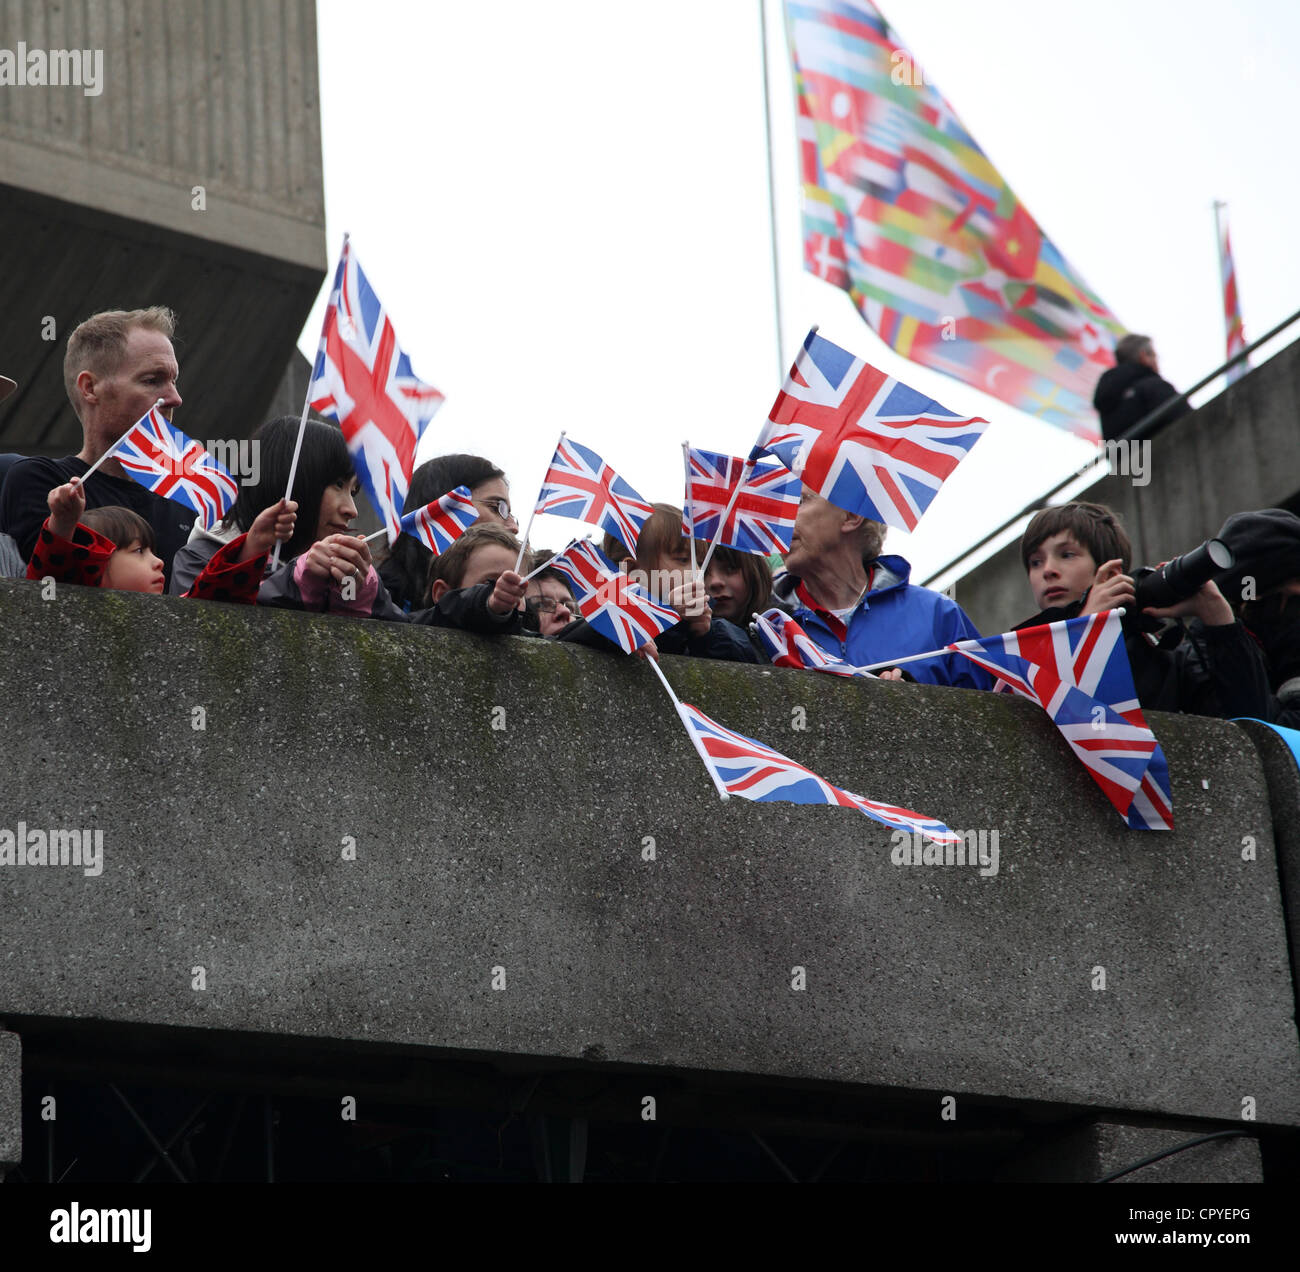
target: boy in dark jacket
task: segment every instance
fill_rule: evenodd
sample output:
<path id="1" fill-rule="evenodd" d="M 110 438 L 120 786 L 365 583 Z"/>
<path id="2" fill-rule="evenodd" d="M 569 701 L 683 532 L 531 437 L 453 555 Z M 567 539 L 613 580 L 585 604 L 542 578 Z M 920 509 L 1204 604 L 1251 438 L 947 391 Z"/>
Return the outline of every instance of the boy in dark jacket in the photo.
<path id="1" fill-rule="evenodd" d="M 485 635 L 520 633 L 526 586 L 514 567 L 521 546 L 512 534 L 501 525 L 483 522 L 473 525 L 443 553 L 431 559 L 425 609 L 411 613 L 410 621 L 424 626 L 455 627 Z"/>
<path id="2" fill-rule="evenodd" d="M 1123 607 L 1125 642 L 1137 694 L 1142 709 L 1189 713 L 1226 718 L 1259 714 L 1269 696 L 1267 670 L 1260 650 L 1212 581 L 1191 597 L 1172 607 L 1136 612 L 1135 582 L 1131 574 L 1131 543 L 1112 512 L 1103 505 L 1081 502 L 1046 508 L 1034 515 L 1021 540 L 1022 558 L 1039 613 L 1017 626 L 1016 630 Z M 1186 628 L 1177 622 L 1163 633 L 1158 619 L 1193 619 Z"/>

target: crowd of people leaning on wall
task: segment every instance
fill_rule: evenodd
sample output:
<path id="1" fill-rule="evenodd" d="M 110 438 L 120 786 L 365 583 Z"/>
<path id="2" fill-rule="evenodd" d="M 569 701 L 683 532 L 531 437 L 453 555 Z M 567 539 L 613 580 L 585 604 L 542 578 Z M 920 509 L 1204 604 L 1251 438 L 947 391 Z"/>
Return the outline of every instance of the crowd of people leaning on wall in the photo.
<path id="1" fill-rule="evenodd" d="M 479 520 L 440 556 L 405 534 L 378 563 L 354 529 L 360 484 L 339 429 L 309 420 L 302 438 L 291 500 L 284 497 L 299 431 L 297 417 L 274 418 L 257 428 L 258 478 L 243 485 L 225 520 L 209 531 L 196 524 L 194 514 L 132 481 L 113 459 L 85 475 L 157 400 L 168 418 L 181 406 L 170 310 L 152 309 L 99 313 L 72 331 L 64 362 L 64 386 L 81 425 L 83 447 L 65 458 L 7 456 L 0 470 L 0 576 L 280 607 L 417 625 L 457 627 L 484 636 L 516 635 L 618 649 L 584 622 L 565 573 L 544 566 L 553 553 L 520 545 L 507 474 L 485 457 L 444 454 L 416 467 L 405 506 L 408 512 L 459 486 L 468 486 Z M 1237 514 L 1222 530 L 1236 563 L 1173 604 L 1141 605 L 1130 542 L 1114 514 L 1102 505 L 1078 502 L 1042 509 L 1024 532 L 1021 551 L 1034 612 L 1021 627 L 1123 607 L 1126 646 L 1142 708 L 1226 717 L 1251 716 L 1300 727 L 1300 518 L 1280 508 Z M 980 634 L 953 598 L 912 583 L 907 560 L 884 552 L 885 525 L 844 511 L 805 486 L 785 559 L 718 547 L 702 575 L 694 567 L 681 509 L 660 502 L 640 533 L 635 554 L 607 535 L 603 551 L 680 618 L 640 652 L 766 663 L 750 621 L 773 606 L 792 616 L 822 650 L 858 667 L 935 650 Z M 942 654 L 882 672 L 885 678 L 980 690 L 993 687 L 988 673 L 958 655 Z M 702 561 L 709 545 L 696 542 L 695 558 Z M 14 384 L 0 376 L 0 397 Z"/>

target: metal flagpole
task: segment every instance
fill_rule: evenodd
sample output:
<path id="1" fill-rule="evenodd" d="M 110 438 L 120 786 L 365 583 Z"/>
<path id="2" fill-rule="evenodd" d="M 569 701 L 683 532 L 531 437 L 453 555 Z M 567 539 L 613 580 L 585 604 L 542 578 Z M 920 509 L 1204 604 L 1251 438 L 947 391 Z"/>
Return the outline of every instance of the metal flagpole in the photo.
<path id="1" fill-rule="evenodd" d="M 315 363 L 309 376 L 286 488 L 284 498 L 287 502 L 291 497 L 306 424 L 308 420 Z M 331 278 L 331 297 L 326 307 L 317 354 L 319 361 L 320 350 L 324 348 L 330 310 L 333 304 L 332 294 L 333 280 Z M 272 570 L 278 567 L 282 543 L 277 539 L 268 568 Z M 345 231 L 340 256 L 340 262 L 344 258 L 351 235 Z"/>

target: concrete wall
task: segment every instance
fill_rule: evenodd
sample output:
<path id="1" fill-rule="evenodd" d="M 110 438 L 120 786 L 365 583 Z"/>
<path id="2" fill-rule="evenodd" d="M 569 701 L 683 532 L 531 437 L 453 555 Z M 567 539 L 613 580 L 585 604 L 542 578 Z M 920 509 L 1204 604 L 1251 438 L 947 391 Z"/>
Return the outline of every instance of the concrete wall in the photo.
<path id="1" fill-rule="evenodd" d="M 61 368 L 67 335 L 77 322 L 99 309 L 168 304 L 181 318 L 182 427 L 201 440 L 245 436 L 263 417 L 326 269 L 315 11 L 311 0 L 61 0 L 0 0 L 0 37 L 5 48 L 99 50 L 103 53 L 101 92 L 90 97 L 77 85 L 14 85 L 0 89 L 0 258 L 6 278 L 6 305 L 0 317 L 0 370 L 19 381 L 20 389 L 0 410 L 0 449 L 61 454 L 80 448 L 80 430 L 63 393 Z"/>
<path id="2" fill-rule="evenodd" d="M 933 687 L 841 682 L 807 673 L 668 658 L 666 672 L 683 697 L 726 724 L 784 750 L 847 789 L 928 812 L 960 830 L 999 831 L 999 870 L 892 865 L 890 831 L 850 810 L 719 802 L 657 682 L 637 661 L 558 645 L 68 588 L 44 601 L 36 584 L 0 584 L 0 695 L 7 707 L 0 747 L 0 826 L 102 830 L 104 871 L 94 878 L 73 867 L 0 867 L 0 1025 L 22 1033 L 79 1022 L 188 1029 L 191 1055 L 204 1036 L 280 1036 L 456 1056 L 595 1058 L 623 1069 L 757 1075 L 928 1099 L 939 1096 L 1238 1123 L 1248 1096 L 1261 1125 L 1300 1125 L 1300 1055 L 1266 770 L 1248 734 L 1228 722 L 1155 716 L 1171 769 L 1177 830 L 1163 834 L 1128 831 L 1040 712 L 1027 702 Z"/>
<path id="3" fill-rule="evenodd" d="M 1074 498 L 1103 503 L 1118 512 L 1134 545 L 1134 564 L 1155 564 L 1193 548 L 1216 533 L 1228 515 L 1242 510 L 1292 505 L 1300 494 L 1300 341 L 1285 348 L 1197 410 L 1151 439 L 1148 484 L 1136 487 L 1127 475 L 1111 474 Z M 982 633 L 1002 632 L 1035 612 L 1016 540 L 957 581 L 956 596 Z"/>

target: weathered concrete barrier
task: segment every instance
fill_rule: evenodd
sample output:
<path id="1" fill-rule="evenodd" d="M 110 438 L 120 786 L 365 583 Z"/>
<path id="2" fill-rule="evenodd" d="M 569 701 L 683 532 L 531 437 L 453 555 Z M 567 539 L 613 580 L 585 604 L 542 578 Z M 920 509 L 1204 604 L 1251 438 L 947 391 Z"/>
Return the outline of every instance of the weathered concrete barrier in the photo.
<path id="1" fill-rule="evenodd" d="M 1300 1064 L 1269 788 L 1257 748 L 1239 726 L 1188 717 L 1154 716 L 1173 778 L 1174 833 L 1128 831 L 1038 708 L 1001 696 L 668 658 L 664 668 L 683 698 L 728 726 L 761 739 L 853 792 L 920 810 L 997 846 L 996 865 L 894 865 L 892 832 L 850 810 L 720 802 L 659 685 L 638 661 L 572 647 L 116 593 L 0 583 L 1 832 L 78 830 L 103 859 L 78 866 L 0 865 L 0 1027 L 70 1019 L 518 1056 L 566 1058 L 1054 1104 L 1184 1118 L 1300 1125 Z"/>

